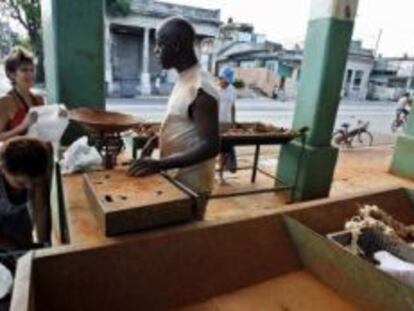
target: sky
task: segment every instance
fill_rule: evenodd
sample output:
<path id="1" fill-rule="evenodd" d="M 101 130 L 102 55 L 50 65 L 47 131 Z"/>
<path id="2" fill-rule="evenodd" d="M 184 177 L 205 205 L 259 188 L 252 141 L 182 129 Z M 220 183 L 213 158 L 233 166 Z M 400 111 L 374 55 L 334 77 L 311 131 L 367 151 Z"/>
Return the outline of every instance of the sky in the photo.
<path id="1" fill-rule="evenodd" d="M 217 9 L 221 9 L 221 16 L 223 21 L 230 17 L 239 22 L 246 22 L 254 25 L 256 32 L 264 34 L 271 40 L 290 47 L 296 43 L 303 44 L 306 32 L 306 28 L 310 12 L 311 0 L 162 0 L 162 1 Z M 380 33 L 382 29 L 378 47 L 378 53 L 384 56 L 401 56 L 405 53 L 414 57 L 414 0 L 360 0 L 354 29 L 353 40 L 363 40 L 363 47 L 374 49 Z"/>

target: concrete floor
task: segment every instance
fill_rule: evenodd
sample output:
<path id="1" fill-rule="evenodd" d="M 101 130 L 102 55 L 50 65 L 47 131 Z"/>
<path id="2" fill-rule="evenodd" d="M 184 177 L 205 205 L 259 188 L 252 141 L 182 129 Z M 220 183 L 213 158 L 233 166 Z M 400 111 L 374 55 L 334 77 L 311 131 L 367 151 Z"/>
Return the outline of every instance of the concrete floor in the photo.
<path id="1" fill-rule="evenodd" d="M 331 191 L 331 197 L 336 197 L 346 195 L 355 194 L 398 186 L 405 187 L 414 188 L 414 181 L 407 180 L 393 175 L 388 172 L 393 151 L 393 146 L 377 146 L 379 147 L 364 148 L 348 150 L 341 150 L 339 156 Z M 269 193 L 265 194 L 261 194 L 211 200 L 207 208 L 206 221 L 211 220 L 226 219 L 230 217 L 242 217 L 278 208 L 286 204 L 288 197 L 286 194 L 278 194 Z M 247 189 L 251 187 L 250 180 L 250 171 L 241 171 L 233 176 L 229 174 L 227 181 L 228 184 L 223 186 L 216 184 L 215 193 L 230 192 L 243 188 Z M 269 172 L 275 172 L 274 150 L 268 149 L 261 158 L 261 167 Z M 272 180 L 264 176 L 259 176 L 257 183 L 253 186 L 258 189 L 264 188 L 272 184 Z M 248 150 L 239 152 L 242 163 L 248 163 L 252 158 Z"/>

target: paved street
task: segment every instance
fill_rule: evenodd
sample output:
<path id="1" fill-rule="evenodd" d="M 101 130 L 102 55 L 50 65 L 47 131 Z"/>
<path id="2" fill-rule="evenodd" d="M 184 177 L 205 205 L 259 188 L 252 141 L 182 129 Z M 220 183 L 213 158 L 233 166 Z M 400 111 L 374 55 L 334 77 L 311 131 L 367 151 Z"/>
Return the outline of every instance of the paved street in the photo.
<path id="1" fill-rule="evenodd" d="M 395 114 L 395 103 L 379 102 L 341 102 L 336 127 L 345 122 L 352 124 L 356 124 L 357 120 L 370 121 L 370 130 L 375 133 L 374 144 L 389 143 L 393 141 L 393 137 L 390 132 L 390 126 Z M 286 127 L 290 127 L 293 115 L 294 102 L 284 102 L 276 101 L 266 98 L 258 98 L 254 99 L 239 99 L 237 102 L 237 121 L 258 121 L 269 122 Z M 135 98 L 131 99 L 113 98 L 107 100 L 108 109 L 137 115 L 147 120 L 160 121 L 165 113 L 166 103 L 166 98 Z M 0 70 L 0 94 L 5 92 L 9 87 L 8 81 L 5 77 L 3 70 Z"/>
<path id="2" fill-rule="evenodd" d="M 355 125 L 358 120 L 370 121 L 370 130 L 375 133 L 374 144 L 389 143 L 393 141 L 393 137 L 390 132 L 390 126 L 395 114 L 395 103 L 379 102 L 342 102 L 339 111 L 336 127 L 345 122 Z M 237 102 L 237 121 L 257 121 L 270 122 L 281 126 L 290 127 L 293 116 L 294 102 L 282 102 L 264 98 L 259 98 L 255 99 L 239 99 Z M 166 102 L 165 98 L 153 98 L 149 99 L 107 99 L 108 109 L 137 115 L 145 119 L 155 121 L 160 121 L 165 112 Z"/>

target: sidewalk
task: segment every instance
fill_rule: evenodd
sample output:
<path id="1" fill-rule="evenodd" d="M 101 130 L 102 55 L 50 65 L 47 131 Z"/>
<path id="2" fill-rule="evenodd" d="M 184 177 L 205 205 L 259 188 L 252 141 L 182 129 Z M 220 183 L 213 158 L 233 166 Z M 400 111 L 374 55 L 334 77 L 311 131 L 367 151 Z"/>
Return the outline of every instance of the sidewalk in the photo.
<path id="1" fill-rule="evenodd" d="M 408 180 L 389 174 L 388 171 L 393 151 L 393 146 L 379 146 L 375 147 L 340 151 L 333 184 L 331 188 L 331 197 L 350 195 L 393 187 L 405 187 L 414 188 L 414 181 Z M 252 215 L 255 215 L 286 205 L 287 199 L 287 195 L 282 193 L 277 194 L 271 193 L 253 195 L 211 200 L 207 209 L 206 220 L 212 220 L 244 217 Z M 228 184 L 224 186 L 216 185 L 215 192 L 231 192 L 239 188 L 251 189 L 250 178 L 250 171 L 241 171 L 227 180 Z M 277 161 L 274 158 L 274 154 L 267 153 L 262 156 L 260 163 L 262 168 L 271 173 L 275 173 Z M 253 187 L 259 189 L 271 186 L 273 184 L 273 180 L 259 173 L 257 182 Z M 244 164 L 251 162 L 252 156 L 245 152 L 240 161 Z"/>

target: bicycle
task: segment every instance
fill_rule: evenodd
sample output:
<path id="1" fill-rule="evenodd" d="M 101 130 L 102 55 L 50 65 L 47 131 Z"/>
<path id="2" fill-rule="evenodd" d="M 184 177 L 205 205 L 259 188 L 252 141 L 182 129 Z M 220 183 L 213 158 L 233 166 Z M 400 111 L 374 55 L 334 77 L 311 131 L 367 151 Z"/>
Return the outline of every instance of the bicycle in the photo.
<path id="1" fill-rule="evenodd" d="M 408 117 L 409 116 L 401 113 L 402 112 L 397 112 L 397 113 L 394 120 L 392 121 L 391 125 L 391 129 L 392 133 L 396 133 L 400 128 L 403 129 L 406 124 Z"/>
<path id="2" fill-rule="evenodd" d="M 369 122 L 364 122 L 359 120 L 356 128 L 349 130 L 351 124 L 347 123 L 342 123 L 341 128 L 335 131 L 332 136 L 332 144 L 338 147 L 344 145 L 350 149 L 355 140 L 360 144 L 358 145 L 363 145 L 372 146 L 373 142 L 373 137 L 372 133 L 368 130 Z"/>

